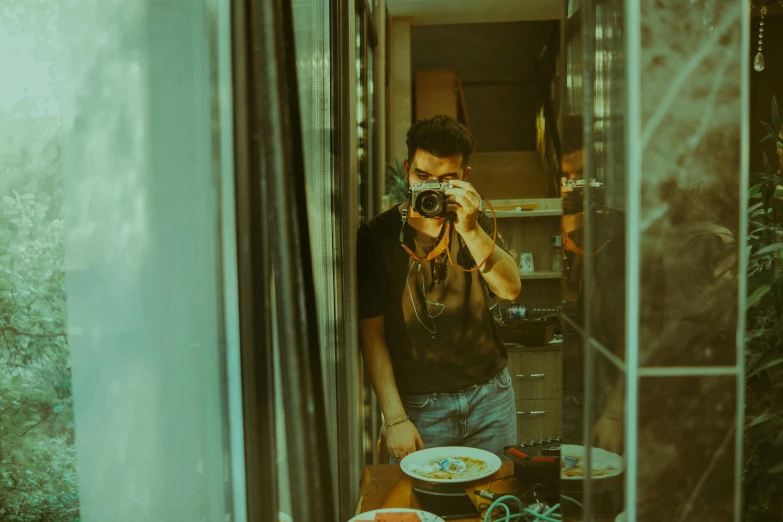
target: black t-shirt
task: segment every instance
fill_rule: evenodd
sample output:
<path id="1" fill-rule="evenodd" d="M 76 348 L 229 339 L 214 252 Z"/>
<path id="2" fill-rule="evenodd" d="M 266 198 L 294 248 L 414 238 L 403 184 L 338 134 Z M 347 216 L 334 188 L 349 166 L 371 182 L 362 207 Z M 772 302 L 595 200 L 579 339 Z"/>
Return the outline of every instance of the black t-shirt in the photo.
<path id="1" fill-rule="evenodd" d="M 358 235 L 358 264 L 359 314 L 362 319 L 384 316 L 385 338 L 391 358 L 398 390 L 402 395 L 455 391 L 486 382 L 507 363 L 507 354 L 496 323 L 489 309 L 490 297 L 488 288 L 479 271 L 463 272 L 447 263 L 446 280 L 434 284 L 432 262 L 419 262 L 411 258 L 399 243 L 402 222 L 399 207 L 394 207 L 361 226 Z M 437 240 L 419 233 L 406 224 L 404 235 L 405 244 L 421 259 L 435 247 Z M 476 266 L 472 256 L 453 229 L 450 244 L 453 259 L 464 268 Z M 478 222 L 487 233 L 492 235 L 493 223 L 482 213 Z M 496 248 L 503 248 L 499 237 Z"/>

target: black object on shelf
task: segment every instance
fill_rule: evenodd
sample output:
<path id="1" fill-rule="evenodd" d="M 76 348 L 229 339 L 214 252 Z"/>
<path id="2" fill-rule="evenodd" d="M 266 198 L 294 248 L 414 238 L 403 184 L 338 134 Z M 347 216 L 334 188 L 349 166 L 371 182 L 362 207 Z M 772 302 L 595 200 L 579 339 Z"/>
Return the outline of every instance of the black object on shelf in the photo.
<path id="1" fill-rule="evenodd" d="M 508 319 L 499 325 L 501 336 L 504 342 L 519 344 L 527 346 L 544 346 L 553 340 L 559 321 L 549 320 L 515 319 Z"/>

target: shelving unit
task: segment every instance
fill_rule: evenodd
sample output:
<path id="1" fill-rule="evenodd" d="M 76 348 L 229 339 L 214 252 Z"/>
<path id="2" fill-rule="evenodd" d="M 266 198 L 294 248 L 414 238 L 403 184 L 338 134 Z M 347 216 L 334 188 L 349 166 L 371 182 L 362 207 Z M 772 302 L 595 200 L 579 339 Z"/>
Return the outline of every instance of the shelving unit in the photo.
<path id="1" fill-rule="evenodd" d="M 562 216 L 562 206 L 560 198 L 539 198 L 537 199 L 492 200 L 490 202 L 498 219 L 503 218 L 522 218 L 541 217 Z M 484 202 L 481 210 L 491 217 L 492 213 Z"/>
<path id="2" fill-rule="evenodd" d="M 496 211 L 496 215 L 498 219 L 503 218 L 516 218 L 537 217 L 558 216 L 562 216 L 562 209 L 537 209 L 533 210 L 523 210 L 519 211 L 513 210 L 504 210 Z M 487 212 L 491 217 L 491 212 L 487 211 Z"/>
<path id="3" fill-rule="evenodd" d="M 489 201 L 496 213 L 499 233 L 503 239 L 505 248 L 519 264 L 521 253 L 529 253 L 533 255 L 534 272 L 520 272 L 521 280 L 526 281 L 522 292 L 516 303 L 530 307 L 557 306 L 560 302 L 562 271 L 552 271 L 554 257 L 561 254 L 553 244 L 554 238 L 561 235 L 562 201 L 558 198 L 525 198 L 523 199 L 497 199 Z M 484 212 L 491 216 L 484 204 Z"/>
<path id="4" fill-rule="evenodd" d="M 537 271 L 533 272 L 521 272 L 520 276 L 522 280 L 547 279 L 560 279 L 562 276 L 562 271 Z"/>
<path id="5" fill-rule="evenodd" d="M 496 214 L 498 231 L 503 240 L 504 247 L 518 264 L 522 253 L 532 253 L 534 272 L 519 272 L 523 281 L 521 294 L 513 303 L 526 307 L 528 311 L 555 308 L 562 305 L 562 271 L 553 271 L 552 267 L 556 257 L 563 254 L 554 244 L 554 237 L 560 238 L 562 232 L 561 217 L 563 213 L 561 199 L 541 197 L 548 194 L 547 177 L 540 165 L 537 151 L 530 156 L 525 153 L 486 153 L 480 158 L 476 172 L 483 172 L 483 177 L 476 177 L 476 186 L 480 194 L 486 194 Z M 508 367 L 511 372 L 515 390 L 518 437 L 519 442 L 562 435 L 562 341 L 557 340 L 544 347 L 535 347 L 507 344 Z M 520 199 L 494 199 L 493 194 L 508 198 L 519 195 Z M 485 203 L 481 209 L 491 218 L 491 213 Z"/>

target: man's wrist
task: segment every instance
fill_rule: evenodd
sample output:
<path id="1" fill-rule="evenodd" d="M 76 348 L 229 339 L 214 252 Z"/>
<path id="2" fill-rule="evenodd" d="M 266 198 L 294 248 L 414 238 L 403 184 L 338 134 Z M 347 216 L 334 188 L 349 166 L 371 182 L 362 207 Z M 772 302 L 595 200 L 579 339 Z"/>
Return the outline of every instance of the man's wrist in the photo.
<path id="1" fill-rule="evenodd" d="M 485 232 L 483 230 L 476 221 L 469 229 L 458 230 L 458 232 L 462 237 L 465 241 L 469 242 L 475 240 L 481 239 L 481 234 Z"/>
<path id="2" fill-rule="evenodd" d="M 387 428 L 394 426 L 396 426 L 404 423 L 409 420 L 409 416 L 405 415 L 405 416 L 396 420 L 388 421 L 383 424 Z"/>
<path id="3" fill-rule="evenodd" d="M 396 422 L 406 417 L 407 415 L 404 409 L 394 409 L 388 414 L 384 412 L 384 424 L 391 424 Z"/>

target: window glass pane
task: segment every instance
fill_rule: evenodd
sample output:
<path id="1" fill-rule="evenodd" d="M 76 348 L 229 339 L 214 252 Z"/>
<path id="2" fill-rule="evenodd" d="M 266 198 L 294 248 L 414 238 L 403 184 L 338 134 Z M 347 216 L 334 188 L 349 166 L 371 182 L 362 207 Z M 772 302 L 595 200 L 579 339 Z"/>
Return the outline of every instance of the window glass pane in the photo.
<path id="1" fill-rule="evenodd" d="M 332 159 L 331 76 L 329 3 L 322 0 L 292 0 L 299 96 L 312 262 L 318 314 L 318 324 L 325 393 L 323 399 L 327 422 L 327 438 L 330 448 L 329 458 L 332 470 L 338 470 L 338 457 L 340 449 L 338 445 L 337 370 L 339 348 L 335 333 L 339 327 L 337 299 L 343 293 L 338 282 L 339 261 L 335 253 L 339 249 L 335 231 L 340 228 L 341 203 L 334 198 L 340 184 L 335 180 Z M 281 488 L 288 476 L 287 448 L 280 447 L 278 454 L 281 510 L 287 510 L 291 504 L 290 494 Z M 279 426 L 285 423 L 283 409 L 278 408 Z M 333 494 L 335 499 L 339 498 L 338 482 L 335 478 Z"/>
<path id="2" fill-rule="evenodd" d="M 564 108 L 565 114 L 583 114 L 583 106 L 582 61 L 582 36 L 581 29 L 574 31 L 571 39 L 566 44 L 566 92 L 564 102 Z"/>
<path id="3" fill-rule="evenodd" d="M 236 355 L 236 314 L 225 297 L 236 292 L 222 268 L 232 258 L 221 212 L 232 199 L 221 192 L 230 164 L 230 117 L 226 117 L 228 91 L 217 88 L 226 70 L 228 32 L 217 42 L 218 20 L 228 21 L 226 1 L 102 0 L 4 1 L 0 16 L 0 58 L 5 67 L 0 89 L 1 132 L 0 231 L 0 520 L 30 521 L 242 520 L 241 512 L 233 513 L 231 472 L 241 467 L 241 460 L 232 460 L 229 421 L 241 428 L 235 392 L 229 409 L 226 370 L 236 371 L 225 354 Z"/>
<path id="4" fill-rule="evenodd" d="M 356 102 L 357 138 L 357 152 L 359 211 L 359 221 L 367 221 L 372 218 L 372 204 L 370 196 L 372 189 L 372 183 L 368 169 L 369 156 L 368 146 L 370 137 L 368 115 L 369 110 L 368 101 L 368 68 L 367 59 L 368 51 L 366 14 L 362 12 L 356 14 Z"/>

